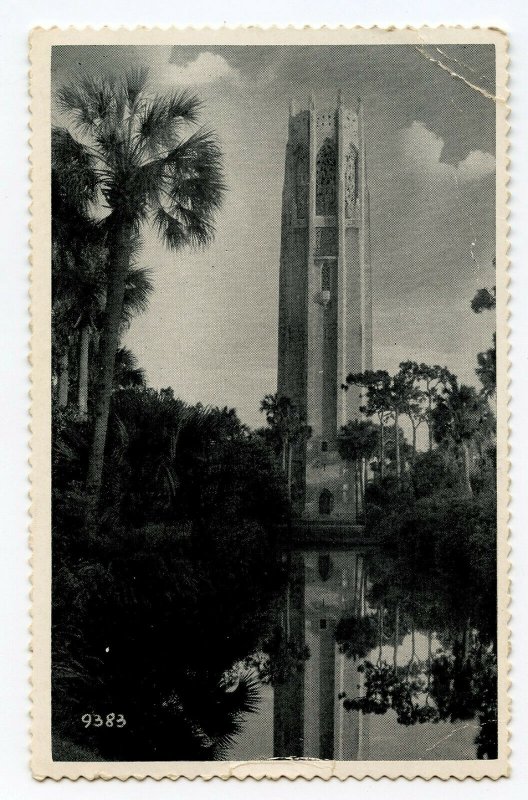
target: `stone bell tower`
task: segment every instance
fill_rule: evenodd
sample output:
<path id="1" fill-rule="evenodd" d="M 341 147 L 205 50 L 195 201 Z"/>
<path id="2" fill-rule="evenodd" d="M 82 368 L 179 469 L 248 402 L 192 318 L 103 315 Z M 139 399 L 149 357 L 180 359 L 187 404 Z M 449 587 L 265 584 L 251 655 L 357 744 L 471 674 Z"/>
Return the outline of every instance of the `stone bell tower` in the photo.
<path id="1" fill-rule="evenodd" d="M 359 389 L 342 390 L 347 374 L 372 369 L 372 307 L 368 193 L 362 108 L 360 101 L 355 111 L 345 107 L 339 95 L 336 108 L 317 110 L 311 98 L 308 110 L 297 113 L 292 105 L 290 112 L 282 206 L 282 228 L 279 296 L 278 393 L 292 401 L 306 420 L 308 433 L 305 439 L 292 445 L 291 462 L 292 499 L 295 516 L 308 527 L 329 529 L 355 523 L 357 518 L 357 492 L 353 468 L 340 459 L 337 449 L 337 436 L 345 422 L 361 418 Z"/>

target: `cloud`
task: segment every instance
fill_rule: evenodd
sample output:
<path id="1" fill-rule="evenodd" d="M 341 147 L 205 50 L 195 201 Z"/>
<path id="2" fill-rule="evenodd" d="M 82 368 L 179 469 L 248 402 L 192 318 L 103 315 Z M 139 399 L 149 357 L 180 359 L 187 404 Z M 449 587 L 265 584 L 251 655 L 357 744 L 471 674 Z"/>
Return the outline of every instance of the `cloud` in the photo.
<path id="1" fill-rule="evenodd" d="M 484 316 L 471 314 L 470 301 L 479 287 L 493 284 L 492 260 L 495 248 L 494 157 L 482 150 L 472 149 L 456 164 L 443 162 L 444 139 L 422 123 L 414 122 L 383 140 L 385 148 L 371 149 L 369 168 L 371 201 L 374 294 L 376 299 L 376 366 L 383 367 L 388 362 L 391 370 L 404 353 L 425 362 L 446 364 L 466 381 L 475 382 L 474 369 L 475 353 L 485 349 L 491 334 Z"/>
<path id="2" fill-rule="evenodd" d="M 489 153 L 478 150 L 470 152 L 466 158 L 457 165 L 458 179 L 467 182 L 477 180 L 495 172 L 496 165 L 495 158 Z"/>
<path id="3" fill-rule="evenodd" d="M 468 155 L 456 165 L 441 161 L 444 144 L 443 139 L 420 122 L 414 121 L 410 127 L 403 129 L 400 133 L 399 141 L 401 150 L 401 161 L 403 168 L 426 180 L 434 179 L 467 183 L 475 181 L 494 173 L 495 169 L 495 157 L 489 153 L 478 150 L 470 151 Z"/>
<path id="4" fill-rule="evenodd" d="M 417 169 L 438 172 L 444 141 L 436 134 L 428 129 L 423 123 L 414 121 L 411 126 L 402 130 L 400 134 L 400 142 L 402 161 L 402 165 L 410 171 Z"/>
<path id="5" fill-rule="evenodd" d="M 207 51 L 203 51 L 193 60 L 189 61 L 183 65 L 171 64 L 165 66 L 163 78 L 165 83 L 194 85 L 199 84 L 209 84 L 220 80 L 239 81 L 239 72 L 229 64 L 225 58 L 221 55 Z"/>

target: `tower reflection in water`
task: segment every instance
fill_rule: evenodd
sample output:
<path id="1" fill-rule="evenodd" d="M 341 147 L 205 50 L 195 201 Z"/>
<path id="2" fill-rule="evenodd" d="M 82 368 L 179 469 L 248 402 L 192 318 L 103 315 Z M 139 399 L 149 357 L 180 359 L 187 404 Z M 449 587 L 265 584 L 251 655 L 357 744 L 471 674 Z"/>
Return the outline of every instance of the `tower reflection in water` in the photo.
<path id="1" fill-rule="evenodd" d="M 364 616 L 366 580 L 364 552 L 334 550 L 330 553 L 307 550 L 290 552 L 290 578 L 280 614 L 286 640 L 292 642 L 299 651 L 306 645 L 310 654 L 301 668 L 276 687 L 274 693 L 274 757 L 306 757 L 345 760 L 368 759 L 368 716 L 356 710 L 345 711 L 341 696 L 353 688 L 361 695 L 362 673 L 357 671 L 362 659 L 351 659 L 342 654 L 336 645 L 335 633 L 339 621 L 346 617 Z"/>

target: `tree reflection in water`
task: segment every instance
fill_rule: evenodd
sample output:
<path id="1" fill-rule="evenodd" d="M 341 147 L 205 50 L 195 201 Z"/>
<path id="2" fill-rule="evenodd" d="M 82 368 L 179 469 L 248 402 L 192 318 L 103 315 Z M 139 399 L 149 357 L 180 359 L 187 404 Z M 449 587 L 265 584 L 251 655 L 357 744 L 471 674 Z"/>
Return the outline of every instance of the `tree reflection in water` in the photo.
<path id="1" fill-rule="evenodd" d="M 449 493 L 415 499 L 403 491 L 394 503 L 376 505 L 375 488 L 366 529 L 377 532 L 383 552 L 369 559 L 369 604 L 377 622 L 378 656 L 365 661 L 361 668 L 364 678 L 361 695 L 344 698 L 345 708 L 380 714 L 392 707 L 401 725 L 443 721 L 456 722 L 476 719 L 480 725 L 476 740 L 477 758 L 497 758 L 496 556 L 496 509 L 494 491 L 484 492 L 473 498 Z M 416 632 L 428 637 L 427 658 L 416 657 Z M 410 657 L 403 664 L 397 653 L 405 636 L 410 636 Z M 386 658 L 384 650 L 390 643 L 393 659 Z"/>
<path id="2" fill-rule="evenodd" d="M 418 723 L 447 721 L 453 723 L 478 719 L 480 729 L 475 742 L 477 746 L 477 758 L 497 758 L 496 654 L 494 646 L 483 642 L 477 630 L 467 627 L 462 630 L 420 631 L 428 640 L 428 654 L 426 659 L 417 658 L 415 649 L 416 631 L 412 619 L 403 624 L 404 635 L 410 628 L 411 654 L 406 664 L 401 665 L 398 651 L 404 637 L 398 633 L 398 607 L 392 613 L 393 641 L 391 648 L 394 654 L 390 663 L 383 657 L 392 633 L 386 630 L 390 612 L 380 607 L 376 615 L 368 617 L 372 630 L 378 629 L 379 637 L 376 660 L 366 660 L 357 668 L 364 676 L 360 695 L 342 697 L 345 710 L 354 710 L 369 714 L 385 714 L 390 708 L 394 710 L 398 723 L 407 726 Z"/>
<path id="3" fill-rule="evenodd" d="M 405 547 L 398 553 L 378 548 L 333 549 L 319 555 L 314 551 L 297 551 L 290 555 L 290 587 L 280 611 L 284 637 L 280 647 L 268 654 L 266 673 L 275 685 L 275 757 L 297 756 L 344 759 L 375 758 L 377 753 L 369 751 L 369 716 L 391 714 L 386 718 L 393 737 L 398 738 L 391 719 L 406 727 L 427 723 L 449 724 L 450 735 L 466 727 L 478 728 L 475 744 L 476 758 L 497 758 L 497 693 L 496 644 L 493 618 L 486 619 L 482 612 L 482 588 L 471 584 L 469 571 L 465 587 L 466 605 L 455 605 L 463 589 L 441 572 L 440 562 L 422 561 L 423 569 L 406 561 Z M 423 739 L 416 741 L 414 758 L 423 758 Z M 309 651 L 296 660 L 290 656 L 309 643 Z M 432 580 L 433 571 L 443 582 L 442 592 Z M 283 669 L 273 666 L 274 658 L 280 662 L 287 653 L 290 657 L 282 662 Z M 459 758 L 468 758 L 463 748 L 462 744 Z"/>

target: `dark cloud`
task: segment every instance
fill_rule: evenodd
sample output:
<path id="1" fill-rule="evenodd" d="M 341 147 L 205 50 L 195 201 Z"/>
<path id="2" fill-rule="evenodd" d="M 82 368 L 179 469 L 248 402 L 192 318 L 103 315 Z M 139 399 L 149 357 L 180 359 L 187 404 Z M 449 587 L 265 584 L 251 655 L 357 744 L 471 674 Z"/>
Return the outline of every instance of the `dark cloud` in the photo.
<path id="1" fill-rule="evenodd" d="M 408 45 L 367 46 L 221 46 L 205 48 L 220 55 L 250 82 L 271 76 L 269 91 L 278 97 L 289 91 L 304 103 L 312 91 L 324 102 L 332 102 L 337 90 L 342 89 L 350 99 L 359 96 L 364 100 L 367 117 L 388 122 L 392 128 L 406 128 L 416 121 L 422 122 L 445 141 L 441 159 L 455 165 L 475 149 L 495 153 L 494 102 L 467 84 L 472 83 L 490 94 L 494 94 L 495 54 L 493 46 L 476 44 L 421 48 Z M 170 62 L 182 66 L 195 59 L 204 48 L 186 47 L 173 47 Z M 454 77 L 433 60 L 440 61 L 460 77 Z"/>

